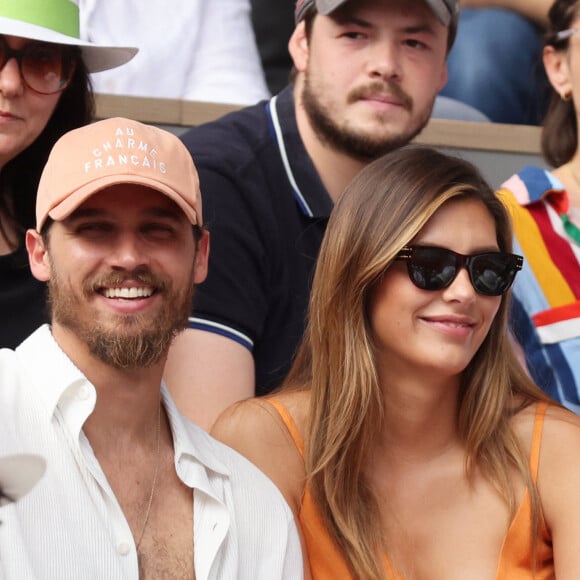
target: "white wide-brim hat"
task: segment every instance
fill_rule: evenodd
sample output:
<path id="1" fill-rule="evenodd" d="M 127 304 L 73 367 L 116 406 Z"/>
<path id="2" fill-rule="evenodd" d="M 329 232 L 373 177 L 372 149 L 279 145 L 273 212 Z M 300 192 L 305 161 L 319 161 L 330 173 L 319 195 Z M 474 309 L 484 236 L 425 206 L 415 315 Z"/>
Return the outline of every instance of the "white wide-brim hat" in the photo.
<path id="1" fill-rule="evenodd" d="M 126 63 L 134 57 L 139 49 L 132 47 L 106 46 L 86 41 L 80 40 L 79 7 L 70 0 L 0 0 L 0 34 L 20 37 L 45 42 L 79 47 L 86 67 L 89 72 L 98 72 L 114 68 Z"/>
<path id="2" fill-rule="evenodd" d="M 46 462 L 41 456 L 30 454 L 21 454 L 17 455 L 11 455 L 0 458 L 0 507 L 16 501 L 26 494 L 32 489 L 45 473 L 46 467 Z"/>

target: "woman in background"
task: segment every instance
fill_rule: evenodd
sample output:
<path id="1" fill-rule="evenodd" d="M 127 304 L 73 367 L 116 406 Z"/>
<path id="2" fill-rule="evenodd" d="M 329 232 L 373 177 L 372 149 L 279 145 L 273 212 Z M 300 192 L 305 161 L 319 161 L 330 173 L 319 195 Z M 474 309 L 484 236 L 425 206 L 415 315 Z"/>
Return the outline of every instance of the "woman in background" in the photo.
<path id="1" fill-rule="evenodd" d="M 505 182 L 500 193 L 512 213 L 515 235 L 515 250 L 525 256 L 524 267 L 514 286 L 513 331 L 524 352 L 528 369 L 536 383 L 547 393 L 575 412 L 580 413 L 580 151 L 578 147 L 578 127 L 580 92 L 580 0 L 556 0 L 549 11 L 549 23 L 544 51 L 544 65 L 553 90 L 550 105 L 542 130 L 542 146 L 544 157 L 555 169 L 549 171 L 529 165 Z"/>
<path id="2" fill-rule="evenodd" d="M 269 398 L 245 401 L 226 411 L 214 426 L 213 434 L 248 457 L 278 485 L 299 521 L 312 578 L 532 580 L 577 578 L 580 562 L 574 539 L 580 536 L 580 418 L 554 404 L 533 384 L 514 356 L 507 330 L 509 289 L 523 261 L 511 252 L 512 234 L 508 213 L 472 164 L 425 148 L 403 148 L 372 163 L 355 178 L 334 208 L 319 255 L 310 304 L 308 330 L 284 390 Z"/>
<path id="3" fill-rule="evenodd" d="M 53 144 L 64 133 L 91 121 L 95 109 L 87 72 L 108 69 L 125 63 L 136 53 L 136 49 L 100 46 L 80 41 L 78 8 L 71 2 L 60 0 L 10 0 L 0 3 L 0 347 L 14 347 L 46 320 L 44 286 L 30 275 L 24 240 L 25 230 L 35 224 L 34 208 L 39 178 Z"/>

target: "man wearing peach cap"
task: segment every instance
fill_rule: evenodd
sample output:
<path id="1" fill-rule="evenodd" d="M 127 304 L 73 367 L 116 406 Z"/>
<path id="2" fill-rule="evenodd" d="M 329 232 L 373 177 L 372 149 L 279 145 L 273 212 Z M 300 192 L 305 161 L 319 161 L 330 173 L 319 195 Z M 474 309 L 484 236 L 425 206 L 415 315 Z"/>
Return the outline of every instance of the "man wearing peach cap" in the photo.
<path id="1" fill-rule="evenodd" d="M 181 417 L 161 380 L 168 348 L 175 335 L 186 326 L 194 285 L 205 279 L 210 236 L 204 231 L 198 177 L 190 155 L 178 138 L 162 130 L 117 117 L 67 133 L 55 145 L 42 176 L 37 196 L 36 229 L 27 231 L 27 247 L 33 276 L 48 283 L 52 324 L 41 327 L 15 350 L 0 350 L 0 454 L 33 453 L 46 458 L 46 475 L 32 492 L 16 504 L 8 506 L 0 533 L 0 573 L 9 578 L 150 578 L 243 579 L 302 578 L 302 561 L 294 521 L 278 490 L 255 467 Z"/>

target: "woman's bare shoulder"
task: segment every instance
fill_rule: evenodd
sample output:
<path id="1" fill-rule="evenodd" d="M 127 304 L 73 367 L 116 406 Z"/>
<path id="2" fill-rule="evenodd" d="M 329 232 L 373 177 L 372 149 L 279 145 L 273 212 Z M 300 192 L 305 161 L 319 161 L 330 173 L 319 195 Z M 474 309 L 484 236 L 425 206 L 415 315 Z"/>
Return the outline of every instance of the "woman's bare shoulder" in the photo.
<path id="1" fill-rule="evenodd" d="M 284 407 L 302 434 L 308 411 L 308 394 L 301 391 L 296 391 L 263 398 L 251 398 L 234 404 L 224 411 L 218 418 L 214 424 L 211 431 L 212 436 L 235 448 L 238 441 L 248 439 L 253 440 L 256 434 L 268 434 L 275 437 L 288 436 L 288 430 L 281 415 L 271 402 L 277 401 Z"/>
<path id="2" fill-rule="evenodd" d="M 580 418 L 554 401 L 547 400 L 543 401 L 526 402 L 519 398 L 516 398 L 513 403 L 511 425 L 517 434 L 521 434 L 532 433 L 538 417 L 538 412 L 544 409 L 543 418 L 543 425 L 549 424 L 554 421 L 566 421 L 570 419 L 574 421 Z"/>
<path id="3" fill-rule="evenodd" d="M 576 541 L 580 534 L 580 463 L 580 417 L 559 406 L 551 405 L 546 412 L 542 434 L 538 479 L 537 483 L 545 520 L 550 530 L 554 545 L 555 562 L 558 578 L 568 579 L 577 578 L 580 567 L 580 554 L 576 547 Z"/>
<path id="4" fill-rule="evenodd" d="M 546 411 L 542 437 L 542 460 L 546 466 L 557 467 L 558 463 L 564 461 L 563 465 L 572 464 L 577 467 L 580 473 L 580 461 L 577 460 L 580 456 L 580 417 L 572 412 L 566 409 L 556 405 L 549 405 Z"/>
<path id="5" fill-rule="evenodd" d="M 542 448 L 560 444 L 563 437 L 565 441 L 570 437 L 575 438 L 580 435 L 580 417 L 577 415 L 555 403 L 552 404 L 548 403 L 545 411 L 542 432 Z M 512 425 L 517 434 L 525 439 L 530 439 L 536 422 L 539 403 L 534 403 L 517 412 L 512 419 Z"/>
<path id="6" fill-rule="evenodd" d="M 245 451 L 250 451 L 256 442 L 263 440 L 263 436 L 267 434 L 268 438 L 280 435 L 280 422 L 274 408 L 262 399 L 252 398 L 234 404 L 222 412 L 212 427 L 210 434 L 217 439 L 246 455 Z"/>
<path id="7" fill-rule="evenodd" d="M 212 436 L 234 449 L 251 461 L 269 477 L 279 488 L 293 509 L 299 509 L 305 478 L 304 461 L 283 419 L 267 398 L 253 398 L 235 404 L 223 412 L 215 423 L 211 431 Z M 304 413 L 302 406 L 309 400 L 300 393 L 290 393 L 275 397 L 288 411 L 297 424 L 303 422 L 299 419 Z"/>
<path id="8" fill-rule="evenodd" d="M 281 403 L 292 419 L 303 439 L 306 433 L 310 402 L 310 392 L 307 390 L 292 390 L 288 391 L 281 391 L 265 400 L 273 399 Z"/>

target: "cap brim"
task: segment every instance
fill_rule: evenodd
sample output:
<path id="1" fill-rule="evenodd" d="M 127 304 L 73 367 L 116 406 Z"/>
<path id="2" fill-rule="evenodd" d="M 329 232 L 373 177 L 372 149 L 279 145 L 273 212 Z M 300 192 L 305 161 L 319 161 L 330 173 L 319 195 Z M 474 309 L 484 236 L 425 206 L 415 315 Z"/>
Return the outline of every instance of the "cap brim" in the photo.
<path id="1" fill-rule="evenodd" d="M 83 60 L 89 73 L 96 73 L 112 69 L 127 63 L 137 54 L 138 49 L 131 47 L 109 47 L 78 43 L 78 45 L 81 49 Z"/>
<path id="2" fill-rule="evenodd" d="M 81 49 L 83 60 L 89 72 L 93 73 L 108 70 L 123 65 L 132 59 L 139 50 L 133 47 L 106 46 L 81 40 L 77 38 L 59 33 L 43 27 L 13 19 L 0 16 L 0 34 L 8 35 L 46 42 L 71 46 L 77 46 Z"/>
<path id="3" fill-rule="evenodd" d="M 317 10 L 320 14 L 324 15 L 328 15 L 338 8 L 344 4 L 348 0 L 316 0 L 315 5 L 316 3 Z"/>
<path id="4" fill-rule="evenodd" d="M 427 4 L 443 26 L 449 26 L 454 16 L 451 12 L 451 9 L 444 0 L 425 0 L 426 4 Z"/>
<path id="5" fill-rule="evenodd" d="M 48 211 L 48 215 L 55 221 L 60 221 L 65 219 L 72 213 L 90 197 L 95 194 L 110 186 L 125 183 L 141 185 L 160 192 L 168 197 L 177 204 L 187 217 L 192 224 L 201 226 L 196 210 L 191 206 L 174 190 L 163 183 L 147 177 L 130 174 L 117 174 L 113 176 L 107 176 L 94 180 L 70 194 L 58 204 Z M 40 231 L 44 223 L 39 223 L 36 230 Z"/>
<path id="6" fill-rule="evenodd" d="M 295 23 L 298 24 L 305 15 L 307 11 L 315 7 L 317 12 L 323 15 L 328 15 L 348 0 L 306 0 L 302 3 L 298 2 L 296 6 L 295 15 Z"/>
<path id="7" fill-rule="evenodd" d="M 46 462 L 41 456 L 29 454 L 21 454 L 7 456 L 0 458 L 0 507 L 16 501 L 25 495 L 32 489 L 45 473 L 46 469 Z"/>

